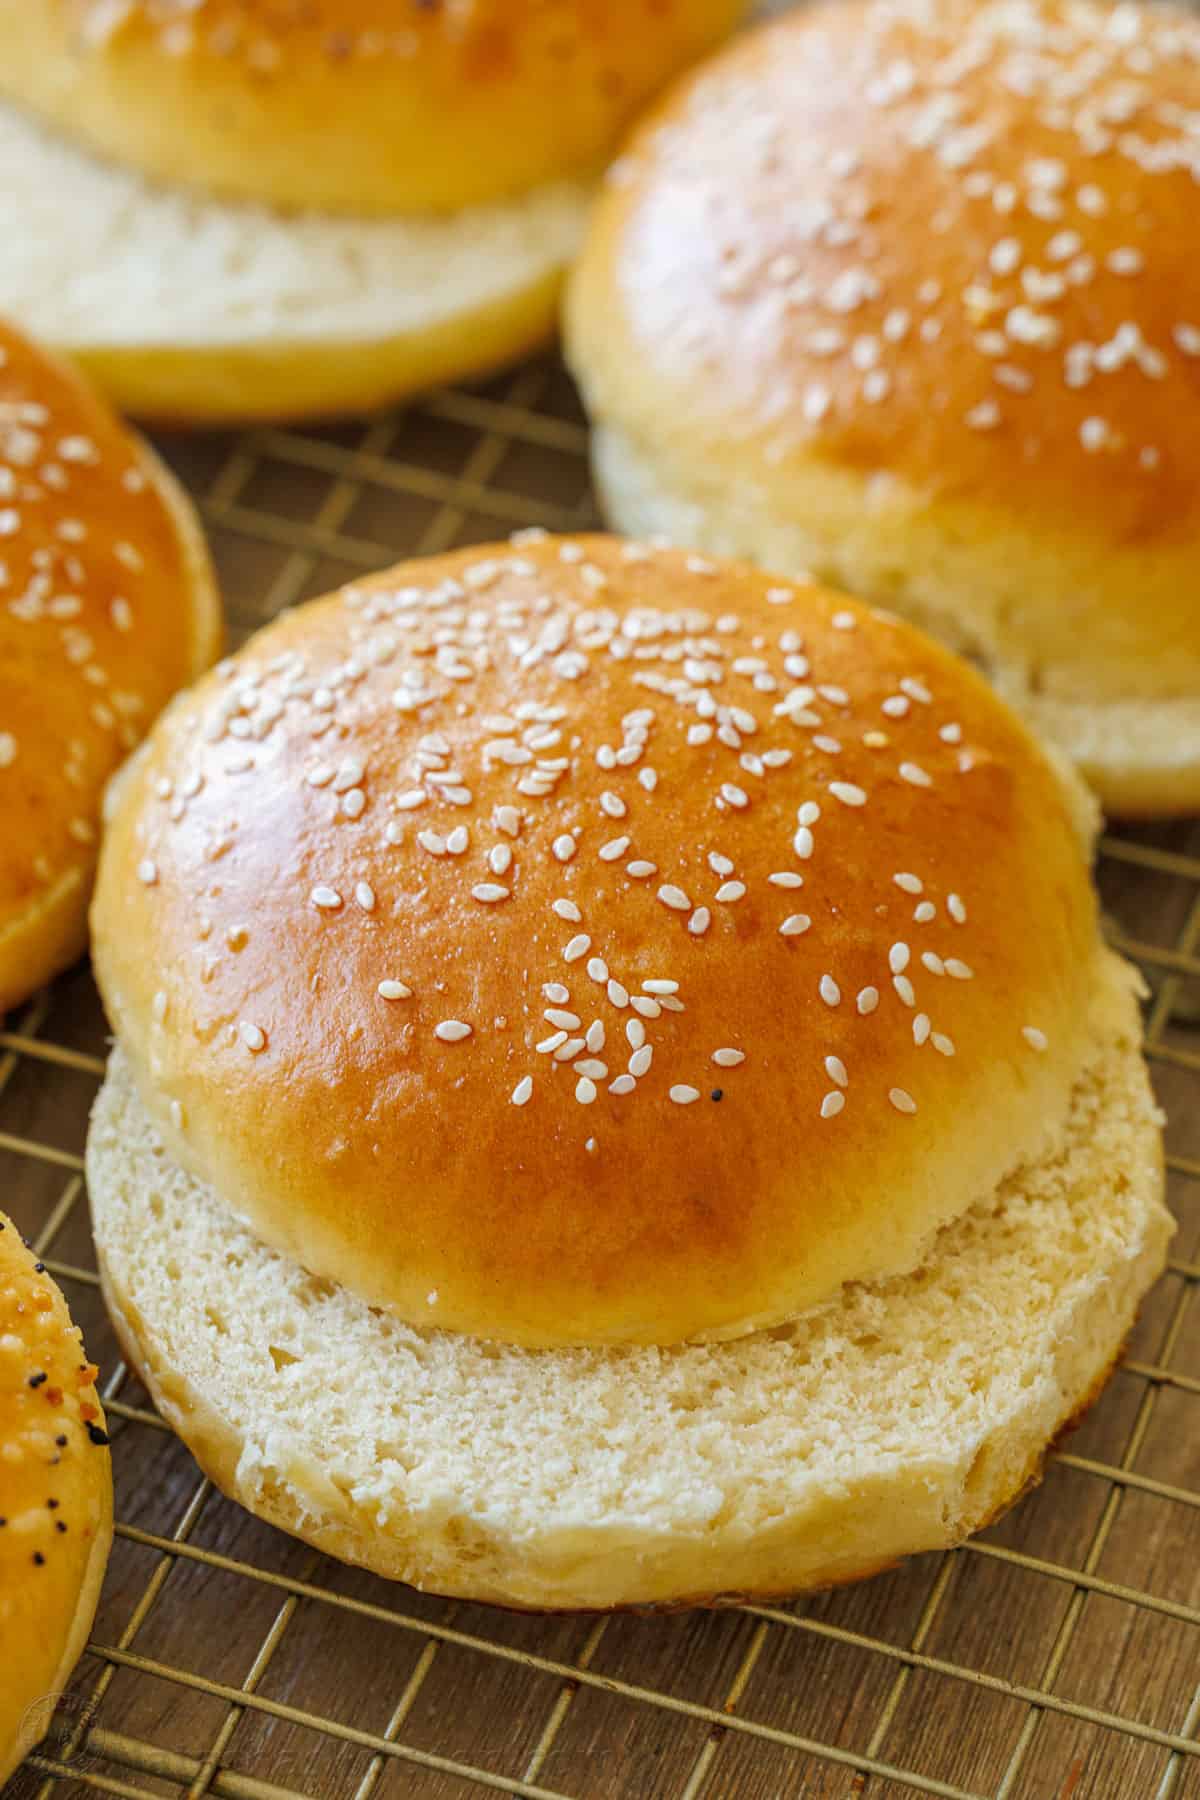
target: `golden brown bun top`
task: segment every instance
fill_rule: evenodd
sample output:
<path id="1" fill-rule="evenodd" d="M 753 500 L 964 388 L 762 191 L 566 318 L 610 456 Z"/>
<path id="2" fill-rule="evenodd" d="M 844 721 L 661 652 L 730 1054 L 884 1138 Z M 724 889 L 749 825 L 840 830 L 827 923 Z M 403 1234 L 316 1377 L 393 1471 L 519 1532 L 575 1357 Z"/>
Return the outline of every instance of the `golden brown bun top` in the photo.
<path id="1" fill-rule="evenodd" d="M 171 709 L 121 782 L 93 906 L 94 959 L 111 1020 L 169 1149 L 275 1245 L 408 1319 L 525 1343 L 671 1341 L 793 1315 L 852 1278 L 912 1263 L 933 1227 L 975 1201 L 1061 1117 L 1082 1053 L 1098 952 L 1093 902 L 1067 795 L 1020 725 L 968 668 L 896 620 L 748 568 L 597 538 L 479 548 L 402 566 L 280 619 Z"/>
<path id="2" fill-rule="evenodd" d="M 1187 542 L 1200 528 L 1200 138 L 1200 21 L 1180 10 L 1031 0 L 888 0 L 850 4 L 817 4 L 746 37 L 676 89 L 615 165 L 571 294 L 571 350 L 595 411 L 659 441 L 665 418 L 682 455 L 702 458 L 707 447 L 780 485 L 813 456 L 869 476 L 886 470 L 932 498 L 973 501 L 1122 544 Z"/>
<path id="3" fill-rule="evenodd" d="M 718 42 L 743 10 L 742 0 L 386 0 L 70 0 L 0 0 L 0 91 L 104 154 L 163 180 L 288 208 L 383 214 L 447 210 L 515 195 L 533 185 L 598 168 L 636 109 L 674 73 Z"/>
<path id="4" fill-rule="evenodd" d="M 213 658 L 218 632 L 216 609 L 194 527 L 145 449 L 73 370 L 50 357 L 0 321 L 0 1010 L 20 991 L 24 973 L 20 945 L 6 961 L 6 940 L 52 902 L 56 889 L 92 866 L 96 852 L 98 807 L 105 782 L 174 690 Z"/>
<path id="5" fill-rule="evenodd" d="M 97 1371 L 88 1361 L 63 1296 L 24 1243 L 10 1219 L 0 1213 L 0 1771 L 7 1769 L 13 1748 L 25 1739 L 26 1709 L 50 1693 L 74 1627 L 85 1584 L 94 1578 L 89 1562 L 99 1534 L 107 1532 L 111 1506 L 111 1476 L 105 1423 L 94 1384 Z"/>

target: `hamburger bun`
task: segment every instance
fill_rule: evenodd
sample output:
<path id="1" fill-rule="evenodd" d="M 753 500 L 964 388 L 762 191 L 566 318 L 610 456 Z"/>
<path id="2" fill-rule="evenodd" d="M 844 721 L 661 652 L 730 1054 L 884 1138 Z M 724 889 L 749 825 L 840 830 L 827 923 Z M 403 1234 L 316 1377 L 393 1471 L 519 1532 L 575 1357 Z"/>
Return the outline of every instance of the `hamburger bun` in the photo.
<path id="1" fill-rule="evenodd" d="M 97 1369 L 87 1362 L 63 1296 L 23 1242 L 11 1220 L 0 1213 L 0 1760 L 0 1785 L 47 1730 L 59 1695 L 81 1654 L 92 1623 L 112 1539 L 112 1481 L 104 1418 L 94 1386 Z"/>
<path id="2" fill-rule="evenodd" d="M 1110 1367 L 1167 1243 L 1158 1124 L 1141 1060 L 1132 972 L 1100 945 L 1086 862 L 1093 810 L 1070 770 L 1049 760 L 973 671 L 890 615 L 752 569 L 605 539 L 535 535 L 394 569 L 272 624 L 172 710 L 118 784 L 93 914 L 95 966 L 117 1041 L 89 1135 L 88 1174 L 104 1285 L 121 1339 L 165 1413 L 218 1484 L 266 1518 L 350 1560 L 426 1587 L 524 1606 L 602 1607 L 781 1592 L 869 1572 L 907 1551 L 955 1541 L 1014 1498 Z"/>
<path id="3" fill-rule="evenodd" d="M 264 8 L 250 0 L 208 0 L 185 7 L 163 0 L 0 0 L 0 154 L 8 177 L 0 204 L 0 305 L 76 356 L 126 410 L 173 422 L 236 420 L 364 409 L 440 381 L 489 370 L 552 334 L 562 270 L 576 249 L 593 184 L 622 126 L 667 77 L 715 43 L 737 16 L 740 0 L 560 0 L 533 6 L 502 0 L 399 8 L 389 0 L 344 0 Z"/>
<path id="4" fill-rule="evenodd" d="M 819 574 L 908 616 L 977 660 L 1028 718 L 1076 761 L 1111 811 L 1181 813 L 1200 807 L 1200 495 L 1194 467 L 1200 428 L 1200 275 L 1194 118 L 1200 103 L 1200 21 L 1180 7 L 1090 5 L 1087 1 L 823 0 L 745 37 L 672 92 L 615 163 L 570 288 L 565 321 L 569 355 L 595 425 L 595 466 L 609 516 L 620 527 Z"/>
<path id="5" fill-rule="evenodd" d="M 107 780 L 171 695 L 213 660 L 221 637 L 219 605 L 204 542 L 189 502 L 151 450 L 121 424 L 76 372 L 44 353 L 12 327 L 0 321 L 0 692 L 0 1014 L 78 957 L 86 941 L 86 913 L 95 863 L 100 801 Z"/>

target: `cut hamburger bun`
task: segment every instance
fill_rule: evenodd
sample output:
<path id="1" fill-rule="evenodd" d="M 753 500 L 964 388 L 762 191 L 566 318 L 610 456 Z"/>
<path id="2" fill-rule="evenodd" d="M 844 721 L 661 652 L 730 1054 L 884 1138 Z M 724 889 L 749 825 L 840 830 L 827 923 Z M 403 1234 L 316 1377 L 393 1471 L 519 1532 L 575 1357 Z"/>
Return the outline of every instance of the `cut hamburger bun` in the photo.
<path id="1" fill-rule="evenodd" d="M 952 1545 L 1006 1509 L 1036 1477 L 1048 1445 L 1102 1388 L 1145 1292 L 1161 1268 L 1171 1227 L 1163 1204 L 1158 1122 L 1138 1048 L 1140 1027 L 1127 971 L 1109 959 L 1094 1016 L 1091 1046 L 1055 1144 L 936 1235 L 918 1269 L 880 1281 L 850 1284 L 791 1324 L 719 1344 L 530 1350 L 404 1323 L 262 1242 L 212 1189 L 179 1167 L 140 1102 L 125 1054 L 116 1051 L 92 1121 L 87 1170 L 105 1294 L 123 1348 L 164 1414 L 220 1489 L 262 1518 L 353 1564 L 442 1593 L 530 1608 L 605 1608 L 780 1595 L 866 1576 L 909 1553 Z"/>
<path id="2" fill-rule="evenodd" d="M 95 965 L 117 1042 L 89 1135 L 88 1176 L 105 1289 L 123 1342 L 158 1402 L 217 1483 L 262 1516 L 354 1562 L 435 1590 L 530 1607 L 609 1607 L 776 1593 L 869 1573 L 904 1552 L 954 1542 L 1016 1497 L 1054 1436 L 1103 1382 L 1167 1243 L 1158 1124 L 1140 1057 L 1133 973 L 1100 945 L 1085 859 L 1093 812 L 1073 773 L 1052 763 L 971 669 L 891 616 L 739 566 L 607 540 L 534 536 L 391 570 L 273 624 L 172 710 L 117 784 L 93 916 Z"/>
<path id="3" fill-rule="evenodd" d="M 817 574 L 902 612 L 983 664 L 1008 698 L 1077 762 L 1110 811 L 1180 813 L 1200 807 L 1200 492 L 1194 475 L 1200 428 L 1200 281 L 1194 117 L 1200 102 L 1200 23 L 1183 8 L 954 0 L 826 0 L 748 35 L 674 90 L 615 164 L 567 296 L 566 345 L 596 427 L 595 466 L 609 517 L 622 528 Z"/>
<path id="4" fill-rule="evenodd" d="M 7 176 L 0 202 L 0 305 L 78 358 L 126 410 L 169 421 L 204 422 L 361 410 L 439 381 L 489 370 L 552 334 L 562 271 L 576 249 L 596 172 L 639 103 L 724 34 L 741 8 L 734 0 L 556 0 L 536 7 L 484 0 L 464 6 L 397 7 L 386 0 L 265 9 L 249 0 L 212 0 L 184 8 L 151 0 L 0 0 L 0 150 Z"/>
<path id="5" fill-rule="evenodd" d="M 913 1268 L 937 1229 L 1056 1139 L 1090 1043 L 1089 1004 L 1105 966 L 1081 833 L 1088 807 L 977 675 L 909 627 L 824 591 L 783 585 L 756 570 L 592 539 L 546 539 L 411 562 L 283 617 L 179 701 L 119 784 L 105 838 L 92 924 L 93 967 L 144 1104 L 176 1158 L 278 1249 L 409 1321 L 529 1345 L 675 1342 L 772 1326 L 828 1299 L 842 1283 Z"/>
<path id="6" fill-rule="evenodd" d="M 23 1242 L 11 1220 L 0 1213 L 0 1785 L 47 1730 L 59 1695 L 79 1659 L 92 1623 L 112 1539 L 112 1481 L 104 1418 L 94 1386 L 97 1369 L 88 1363 L 62 1294 Z"/>
<path id="7" fill-rule="evenodd" d="M 173 693 L 212 662 L 220 642 L 220 607 L 203 538 L 188 500 L 150 449 L 119 422 L 79 375 L 0 321 L 0 776 L 0 1015 L 81 954 L 96 853 L 100 800 L 106 781 Z"/>

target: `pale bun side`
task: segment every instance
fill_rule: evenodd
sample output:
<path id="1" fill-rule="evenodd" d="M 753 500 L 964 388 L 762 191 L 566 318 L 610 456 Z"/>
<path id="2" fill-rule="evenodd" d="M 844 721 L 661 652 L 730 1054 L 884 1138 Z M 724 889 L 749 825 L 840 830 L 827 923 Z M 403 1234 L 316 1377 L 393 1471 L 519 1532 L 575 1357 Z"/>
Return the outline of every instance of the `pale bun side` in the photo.
<path id="1" fill-rule="evenodd" d="M 590 196 L 588 184 L 563 180 L 511 200 L 441 218 L 384 220 L 285 215 L 252 205 L 198 198 L 158 186 L 58 140 L 14 109 L 0 105 L 0 162 L 7 172 L 0 196 L 0 308 L 71 355 L 126 413 L 171 424 L 234 423 L 366 411 L 441 382 L 491 372 L 553 335 L 562 275 L 581 238 Z"/>
<path id="2" fill-rule="evenodd" d="M 1200 794 L 1199 498 L 1194 447 L 1200 432 L 1200 306 L 1195 139 L 1187 123 L 1200 107 L 1200 21 L 1181 7 L 869 0 L 807 7 L 742 38 L 672 90 L 614 164 L 569 286 L 565 317 L 567 353 L 596 426 L 612 522 L 625 529 L 674 528 L 673 511 L 686 512 L 691 543 L 750 555 L 775 568 L 811 567 L 871 600 L 894 606 L 973 651 L 1033 721 L 1079 752 L 1105 803 L 1125 811 L 1188 810 Z"/>
<path id="3" fill-rule="evenodd" d="M 119 422 L 79 375 L 0 322 L 0 456 L 7 466 L 2 512 L 6 606 L 0 609 L 0 1014 L 76 959 L 86 943 L 86 912 L 95 865 L 101 798 L 107 780 L 174 692 L 213 662 L 222 630 L 219 602 L 203 536 L 189 500 L 152 450 Z"/>
<path id="4" fill-rule="evenodd" d="M 1042 658 L 1038 650 L 1050 620 L 1056 640 L 1071 617 L 1076 643 L 1096 626 L 1090 613 L 1096 597 L 1115 586 L 1142 595 L 1141 617 L 1153 627 L 1194 591 L 1196 555 L 1191 548 L 1148 556 L 1137 546 L 1123 552 L 1040 533 L 968 509 L 933 508 L 899 480 L 859 475 L 814 462 L 803 495 L 794 489 L 785 508 L 759 480 L 725 467 L 686 468 L 637 444 L 617 425 L 598 425 L 591 435 L 592 468 L 607 520 L 630 535 L 697 547 L 715 555 L 750 556 L 768 568 L 801 571 L 887 605 L 976 663 L 1047 744 L 1055 745 L 1078 768 L 1109 814 L 1125 818 L 1200 812 L 1200 697 L 1162 697 L 1158 664 L 1137 643 L 1113 641 L 1119 695 L 1089 697 L 1090 677 L 1060 649 Z M 1043 609 L 1049 594 L 1062 597 L 1052 610 Z"/>
<path id="5" fill-rule="evenodd" d="M 292 210 L 380 216 L 452 211 L 512 198 L 549 181 L 595 173 L 623 127 L 669 77 L 720 41 L 744 9 L 743 0 L 487 0 L 397 5 L 397 0 L 318 0 L 265 7 L 256 0 L 118 0 L 0 0 L 0 93 L 105 159 L 174 186 Z"/>
<path id="6" fill-rule="evenodd" d="M 112 1539 L 112 1483 L 104 1416 L 94 1386 L 97 1370 L 88 1363 L 63 1296 L 22 1241 L 12 1221 L 0 1213 L 0 1476 L 0 1785 L 48 1728 L 56 1700 L 79 1658 L 92 1623 Z"/>
<path id="7" fill-rule="evenodd" d="M 173 707 L 116 793 L 93 911 L 93 963 L 114 1030 L 170 1151 L 280 1250 L 410 1320 L 525 1344 L 659 1342 L 736 1333 L 792 1316 L 851 1280 L 914 1266 L 935 1228 L 968 1207 L 1059 1129 L 1082 1058 L 1101 948 L 1073 777 L 1054 766 L 971 669 L 894 618 L 751 568 L 599 538 L 534 538 L 404 564 L 277 620 Z"/>
<path id="8" fill-rule="evenodd" d="M 1035 1476 L 1051 1440 L 1098 1392 L 1164 1259 L 1172 1224 L 1163 1202 L 1159 1125 L 1139 1051 L 1139 1024 L 1128 972 L 1111 959 L 1099 980 L 1118 994 L 1104 999 L 1063 1132 L 1043 1155 L 939 1234 L 912 1275 L 847 1288 L 789 1328 L 726 1343 L 661 1349 L 527 1351 L 406 1326 L 264 1246 L 215 1193 L 178 1168 L 141 1107 L 123 1053 L 115 1052 L 93 1116 L 87 1169 L 105 1291 L 123 1346 L 163 1413 L 220 1488 L 262 1518 L 354 1564 L 438 1592 L 525 1608 L 606 1608 L 767 1597 L 856 1578 L 910 1553 L 953 1545 L 1008 1506 Z"/>

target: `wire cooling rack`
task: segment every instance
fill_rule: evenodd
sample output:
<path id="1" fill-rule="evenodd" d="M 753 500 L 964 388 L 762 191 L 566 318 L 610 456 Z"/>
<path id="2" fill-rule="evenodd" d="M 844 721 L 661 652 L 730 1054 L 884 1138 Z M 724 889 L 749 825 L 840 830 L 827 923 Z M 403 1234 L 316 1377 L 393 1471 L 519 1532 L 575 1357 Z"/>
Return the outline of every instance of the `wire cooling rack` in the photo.
<path id="1" fill-rule="evenodd" d="M 550 1800 L 895 1800 L 913 1793 L 976 1800 L 1200 1800 L 1200 1357 L 1194 1296 L 1200 1268 L 1200 828 L 1114 832 L 1105 842 L 1100 878 L 1113 941 L 1146 969 L 1148 1053 L 1168 1124 L 1172 1199 L 1181 1224 L 1169 1270 L 1145 1306 L 1124 1365 L 1087 1421 L 1051 1463 L 1042 1487 L 996 1527 L 956 1553 L 921 1557 L 864 1585 L 797 1603 L 664 1618 L 525 1617 L 419 1595 L 339 1566 L 250 1518 L 211 1489 L 121 1362 L 97 1292 L 81 1169 L 87 1112 L 101 1075 L 105 1027 L 87 971 L 72 973 L 0 1032 L 0 1195 L 61 1282 L 104 1374 L 118 1497 L 118 1538 L 92 1643 L 45 1746 L 16 1776 L 5 1800 L 96 1793 L 238 1800 L 453 1800 L 488 1792 Z M 393 416 L 345 427 L 168 441 L 163 448 L 199 500 L 211 530 L 236 639 L 280 609 L 400 557 L 494 537 L 531 522 L 568 530 L 593 523 L 583 422 L 566 376 L 549 360 L 477 387 L 440 392 Z"/>

